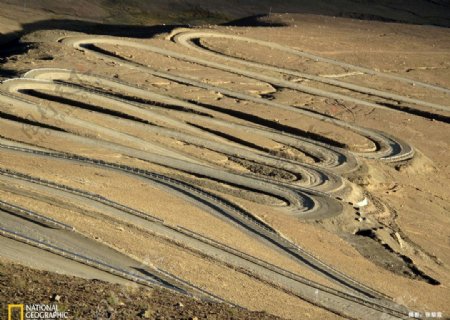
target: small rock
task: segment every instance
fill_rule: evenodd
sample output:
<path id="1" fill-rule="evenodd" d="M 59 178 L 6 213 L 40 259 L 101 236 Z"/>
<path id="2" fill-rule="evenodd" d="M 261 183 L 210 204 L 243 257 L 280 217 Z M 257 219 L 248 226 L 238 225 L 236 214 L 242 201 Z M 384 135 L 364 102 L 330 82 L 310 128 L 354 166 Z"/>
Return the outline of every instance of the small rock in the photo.
<path id="1" fill-rule="evenodd" d="M 51 297 L 51 301 L 53 301 L 60 302 L 61 298 L 61 296 L 57 294 L 53 294 Z"/>
<path id="2" fill-rule="evenodd" d="M 147 309 L 148 310 L 142 310 L 138 315 L 142 318 L 146 319 L 150 319 L 153 315 L 153 312 L 151 310 Z"/>
<path id="3" fill-rule="evenodd" d="M 358 202 L 355 206 L 358 207 L 358 208 L 367 206 L 368 204 L 369 203 L 367 198 L 362 199 L 364 200 Z"/>
<path id="4" fill-rule="evenodd" d="M 178 307 L 184 307 L 184 304 L 180 302 L 179 302 L 175 305 Z"/>

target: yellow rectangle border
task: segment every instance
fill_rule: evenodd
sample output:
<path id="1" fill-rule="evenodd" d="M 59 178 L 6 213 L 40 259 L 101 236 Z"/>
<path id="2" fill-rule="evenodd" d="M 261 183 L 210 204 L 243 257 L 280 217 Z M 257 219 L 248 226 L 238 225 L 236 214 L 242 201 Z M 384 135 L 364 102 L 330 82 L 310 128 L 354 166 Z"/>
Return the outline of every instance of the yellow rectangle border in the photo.
<path id="1" fill-rule="evenodd" d="M 12 314 L 14 309 L 19 309 L 20 311 L 20 320 L 24 320 L 24 305 L 22 304 L 9 304 L 8 307 L 8 320 L 13 320 L 12 318 Z"/>

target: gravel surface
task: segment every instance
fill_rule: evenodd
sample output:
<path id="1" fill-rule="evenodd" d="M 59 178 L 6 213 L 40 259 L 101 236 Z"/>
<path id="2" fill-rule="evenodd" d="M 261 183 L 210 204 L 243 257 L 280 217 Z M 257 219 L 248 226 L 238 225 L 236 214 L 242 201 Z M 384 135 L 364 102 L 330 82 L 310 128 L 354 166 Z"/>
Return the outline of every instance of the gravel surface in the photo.
<path id="1" fill-rule="evenodd" d="M 159 289 L 150 289 L 139 287 L 129 287 L 111 284 L 96 280 L 89 280 L 30 269 L 22 266 L 2 261 L 0 265 L 0 301 L 2 306 L 0 310 L 0 319 L 6 319 L 7 304 L 57 304 L 60 310 L 68 311 L 71 319 L 193 319 L 282 319 L 260 312 L 254 312 L 217 303 L 200 301 Z"/>

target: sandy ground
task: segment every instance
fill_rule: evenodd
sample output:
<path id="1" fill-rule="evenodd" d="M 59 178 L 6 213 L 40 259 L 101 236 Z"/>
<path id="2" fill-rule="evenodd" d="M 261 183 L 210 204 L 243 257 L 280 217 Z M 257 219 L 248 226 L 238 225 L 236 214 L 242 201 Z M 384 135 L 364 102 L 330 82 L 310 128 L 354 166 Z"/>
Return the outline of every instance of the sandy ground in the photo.
<path id="1" fill-rule="evenodd" d="M 37 300 L 50 304 L 57 303 L 59 310 L 66 310 L 73 318 L 82 319 L 150 319 L 259 319 L 278 319 L 267 314 L 261 313 L 252 313 L 241 309 L 228 307 L 220 304 L 202 302 L 194 300 L 158 289 L 151 290 L 134 286 L 119 286 L 96 280 L 87 281 L 83 279 L 53 274 L 46 272 L 33 270 L 22 266 L 14 265 L 7 261 L 2 260 L 0 273 L 1 299 L 19 303 L 27 302 L 32 303 Z M 0 314 L 3 318 L 7 317 L 5 310 L 1 309 Z"/>

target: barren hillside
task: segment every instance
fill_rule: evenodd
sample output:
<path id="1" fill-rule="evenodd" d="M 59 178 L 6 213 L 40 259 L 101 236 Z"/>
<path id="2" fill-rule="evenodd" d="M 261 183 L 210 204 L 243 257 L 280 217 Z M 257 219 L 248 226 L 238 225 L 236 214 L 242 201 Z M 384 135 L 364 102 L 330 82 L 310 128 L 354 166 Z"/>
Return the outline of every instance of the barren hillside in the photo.
<path id="1" fill-rule="evenodd" d="M 450 255 L 450 170 L 448 152 L 450 145 L 450 29 L 435 25 L 447 23 L 446 1 L 394 1 L 286 2 L 281 5 L 252 1 L 229 3 L 220 2 L 56 1 L 3 1 L 1 15 L 3 47 L 0 51 L 0 319 L 6 318 L 7 304 L 50 303 L 68 310 L 71 318 L 162 319 L 406 319 L 412 316 L 443 318 L 449 315 Z"/>

